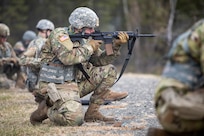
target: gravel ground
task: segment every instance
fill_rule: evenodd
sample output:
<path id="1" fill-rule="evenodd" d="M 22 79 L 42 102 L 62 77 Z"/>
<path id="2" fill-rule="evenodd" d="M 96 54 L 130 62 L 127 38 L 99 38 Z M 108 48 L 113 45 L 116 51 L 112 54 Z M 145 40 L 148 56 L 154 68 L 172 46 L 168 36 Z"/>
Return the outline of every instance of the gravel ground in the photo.
<path id="1" fill-rule="evenodd" d="M 115 91 L 128 91 L 129 94 L 128 97 L 122 100 L 114 102 L 111 102 L 110 104 L 102 106 L 100 110 L 104 115 L 109 116 L 113 116 L 117 118 L 123 122 L 121 126 L 122 127 L 127 128 L 127 130 L 122 129 L 115 132 L 119 135 L 123 135 L 127 134 L 137 136 L 145 136 L 149 127 L 160 127 L 160 126 L 157 119 L 155 115 L 154 107 L 154 103 L 153 99 L 155 88 L 160 78 L 156 76 L 152 75 L 148 75 L 128 74 L 124 74 L 121 78 L 111 89 Z M 87 96 L 82 99 L 89 99 L 90 96 Z M 88 106 L 84 106 L 84 111 L 86 111 L 87 107 Z M 105 132 L 100 132 L 103 133 L 107 133 Z M 83 125 L 87 125 L 86 123 Z"/>

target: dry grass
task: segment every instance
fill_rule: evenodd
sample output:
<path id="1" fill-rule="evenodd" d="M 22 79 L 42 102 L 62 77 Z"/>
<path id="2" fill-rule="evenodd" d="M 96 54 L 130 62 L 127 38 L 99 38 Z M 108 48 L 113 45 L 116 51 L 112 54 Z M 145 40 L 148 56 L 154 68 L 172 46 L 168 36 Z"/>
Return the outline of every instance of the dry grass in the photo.
<path id="1" fill-rule="evenodd" d="M 32 135 L 39 136 L 51 136 L 49 135 L 56 136 L 110 136 L 131 136 L 133 135 L 133 131 L 139 129 L 141 129 L 145 126 L 142 124 L 135 124 L 132 128 L 122 127 L 115 127 L 112 125 L 106 125 L 99 123 L 86 123 L 81 126 L 77 127 L 72 127 L 56 126 L 49 121 L 50 120 L 45 120 L 42 125 L 38 126 L 32 126 L 29 121 L 29 117 L 32 112 L 33 111 L 34 111 L 37 106 L 31 93 L 30 93 L 26 90 L 12 89 L 10 90 L 0 90 L 0 135 L 3 136 L 34 136 Z"/>

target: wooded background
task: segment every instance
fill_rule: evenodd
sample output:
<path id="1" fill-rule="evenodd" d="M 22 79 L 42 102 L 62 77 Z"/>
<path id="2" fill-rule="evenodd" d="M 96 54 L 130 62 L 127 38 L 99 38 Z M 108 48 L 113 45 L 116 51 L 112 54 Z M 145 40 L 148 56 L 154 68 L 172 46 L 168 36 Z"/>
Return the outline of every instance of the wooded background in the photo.
<path id="1" fill-rule="evenodd" d="M 99 30 L 104 31 L 134 31 L 138 29 L 140 33 L 153 33 L 157 35 L 157 37 L 151 38 L 139 38 L 136 43 L 129 63 L 126 72 L 147 73 L 160 74 L 165 63 L 164 57 L 171 45 L 172 40 L 177 36 L 188 28 L 194 23 L 204 17 L 204 1 L 202 0 L 147 0 L 93 0 L 0 0 L 0 21 L 8 25 L 12 34 L 7 40 L 13 45 L 22 38 L 23 33 L 28 29 L 37 32 L 35 28 L 36 25 L 39 20 L 45 18 L 51 20 L 56 25 L 54 27 L 69 26 L 68 19 L 71 12 L 76 8 L 80 6 L 86 6 L 94 10 L 100 18 L 100 25 Z M 120 69 L 122 66 L 127 54 L 128 49 L 124 45 L 121 56 L 113 63 Z"/>

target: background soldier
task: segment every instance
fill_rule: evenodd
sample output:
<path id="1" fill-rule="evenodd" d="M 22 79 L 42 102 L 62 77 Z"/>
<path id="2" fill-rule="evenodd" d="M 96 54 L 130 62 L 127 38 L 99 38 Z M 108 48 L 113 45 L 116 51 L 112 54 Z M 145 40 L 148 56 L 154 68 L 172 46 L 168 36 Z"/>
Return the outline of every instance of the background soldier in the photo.
<path id="1" fill-rule="evenodd" d="M 38 82 L 39 66 L 33 65 L 31 65 L 31 62 L 34 63 L 36 59 L 37 60 L 39 59 L 39 55 L 42 47 L 44 45 L 47 38 L 50 34 L 51 31 L 54 30 L 54 24 L 50 20 L 44 19 L 42 19 L 37 23 L 36 28 L 38 31 L 38 33 L 37 38 L 36 38 L 30 42 L 29 46 L 28 44 L 28 48 L 23 54 L 23 55 L 20 60 L 21 64 L 22 65 L 26 65 L 27 67 L 27 79 L 26 84 L 29 91 L 32 92 L 37 89 L 38 89 Z"/>
<path id="2" fill-rule="evenodd" d="M 23 53 L 27 48 L 29 44 L 32 40 L 36 38 L 36 36 L 35 32 L 31 31 L 32 30 L 28 30 L 25 32 L 24 33 L 21 41 L 19 41 L 15 44 L 13 48 L 17 56 L 17 57 L 21 57 Z M 17 79 L 16 80 L 16 84 L 15 86 L 23 89 L 25 88 L 27 76 L 26 67 L 22 66 L 21 67 L 21 71 L 18 75 Z"/>
<path id="3" fill-rule="evenodd" d="M 20 70 L 20 66 L 18 65 L 18 61 L 15 53 L 11 45 L 7 41 L 8 36 L 10 35 L 10 31 L 8 26 L 6 24 L 0 23 L 0 88 L 4 88 L 9 89 L 10 87 L 9 83 L 7 79 L 8 78 L 12 80 L 12 78 L 14 74 L 19 72 Z"/>
<path id="4" fill-rule="evenodd" d="M 168 55 L 168 60 L 162 76 L 163 77 L 156 90 L 155 99 L 155 105 L 157 116 L 159 120 L 165 131 L 157 129 L 150 129 L 148 136 L 172 136 L 170 135 L 187 136 L 199 136 L 204 135 L 204 91 L 203 87 L 204 83 L 203 77 L 204 67 L 204 20 L 200 20 L 195 24 L 188 30 L 182 34 L 173 42 L 173 46 Z"/>
<path id="5" fill-rule="evenodd" d="M 35 32 L 31 31 L 32 30 L 29 30 L 25 31 L 23 35 L 22 40 L 17 42 L 14 46 L 13 48 L 18 58 L 19 57 L 22 55 L 22 54 L 27 48 L 30 42 L 36 38 L 37 37 Z"/>

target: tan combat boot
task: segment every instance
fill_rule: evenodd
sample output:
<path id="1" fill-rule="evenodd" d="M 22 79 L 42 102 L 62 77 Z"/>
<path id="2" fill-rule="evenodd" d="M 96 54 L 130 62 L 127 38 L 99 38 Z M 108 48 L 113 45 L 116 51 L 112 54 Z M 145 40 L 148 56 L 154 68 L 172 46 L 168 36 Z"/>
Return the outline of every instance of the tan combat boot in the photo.
<path id="1" fill-rule="evenodd" d="M 87 122 L 88 122 L 103 121 L 109 123 L 114 123 L 115 121 L 115 119 L 113 118 L 109 118 L 102 115 L 99 111 L 99 109 L 100 105 L 91 103 L 88 108 L 85 114 L 84 120 Z"/>
<path id="2" fill-rule="evenodd" d="M 126 98 L 128 96 L 128 92 L 120 92 L 110 91 L 106 98 L 104 99 L 107 101 L 116 101 Z"/>
<path id="3" fill-rule="evenodd" d="M 39 105 L 37 109 L 32 113 L 30 117 L 30 121 L 32 125 L 37 125 L 42 123 L 42 121 L 48 118 L 47 114 L 48 108 L 46 102 L 46 100 L 44 100 L 40 103 L 39 104 Z"/>

